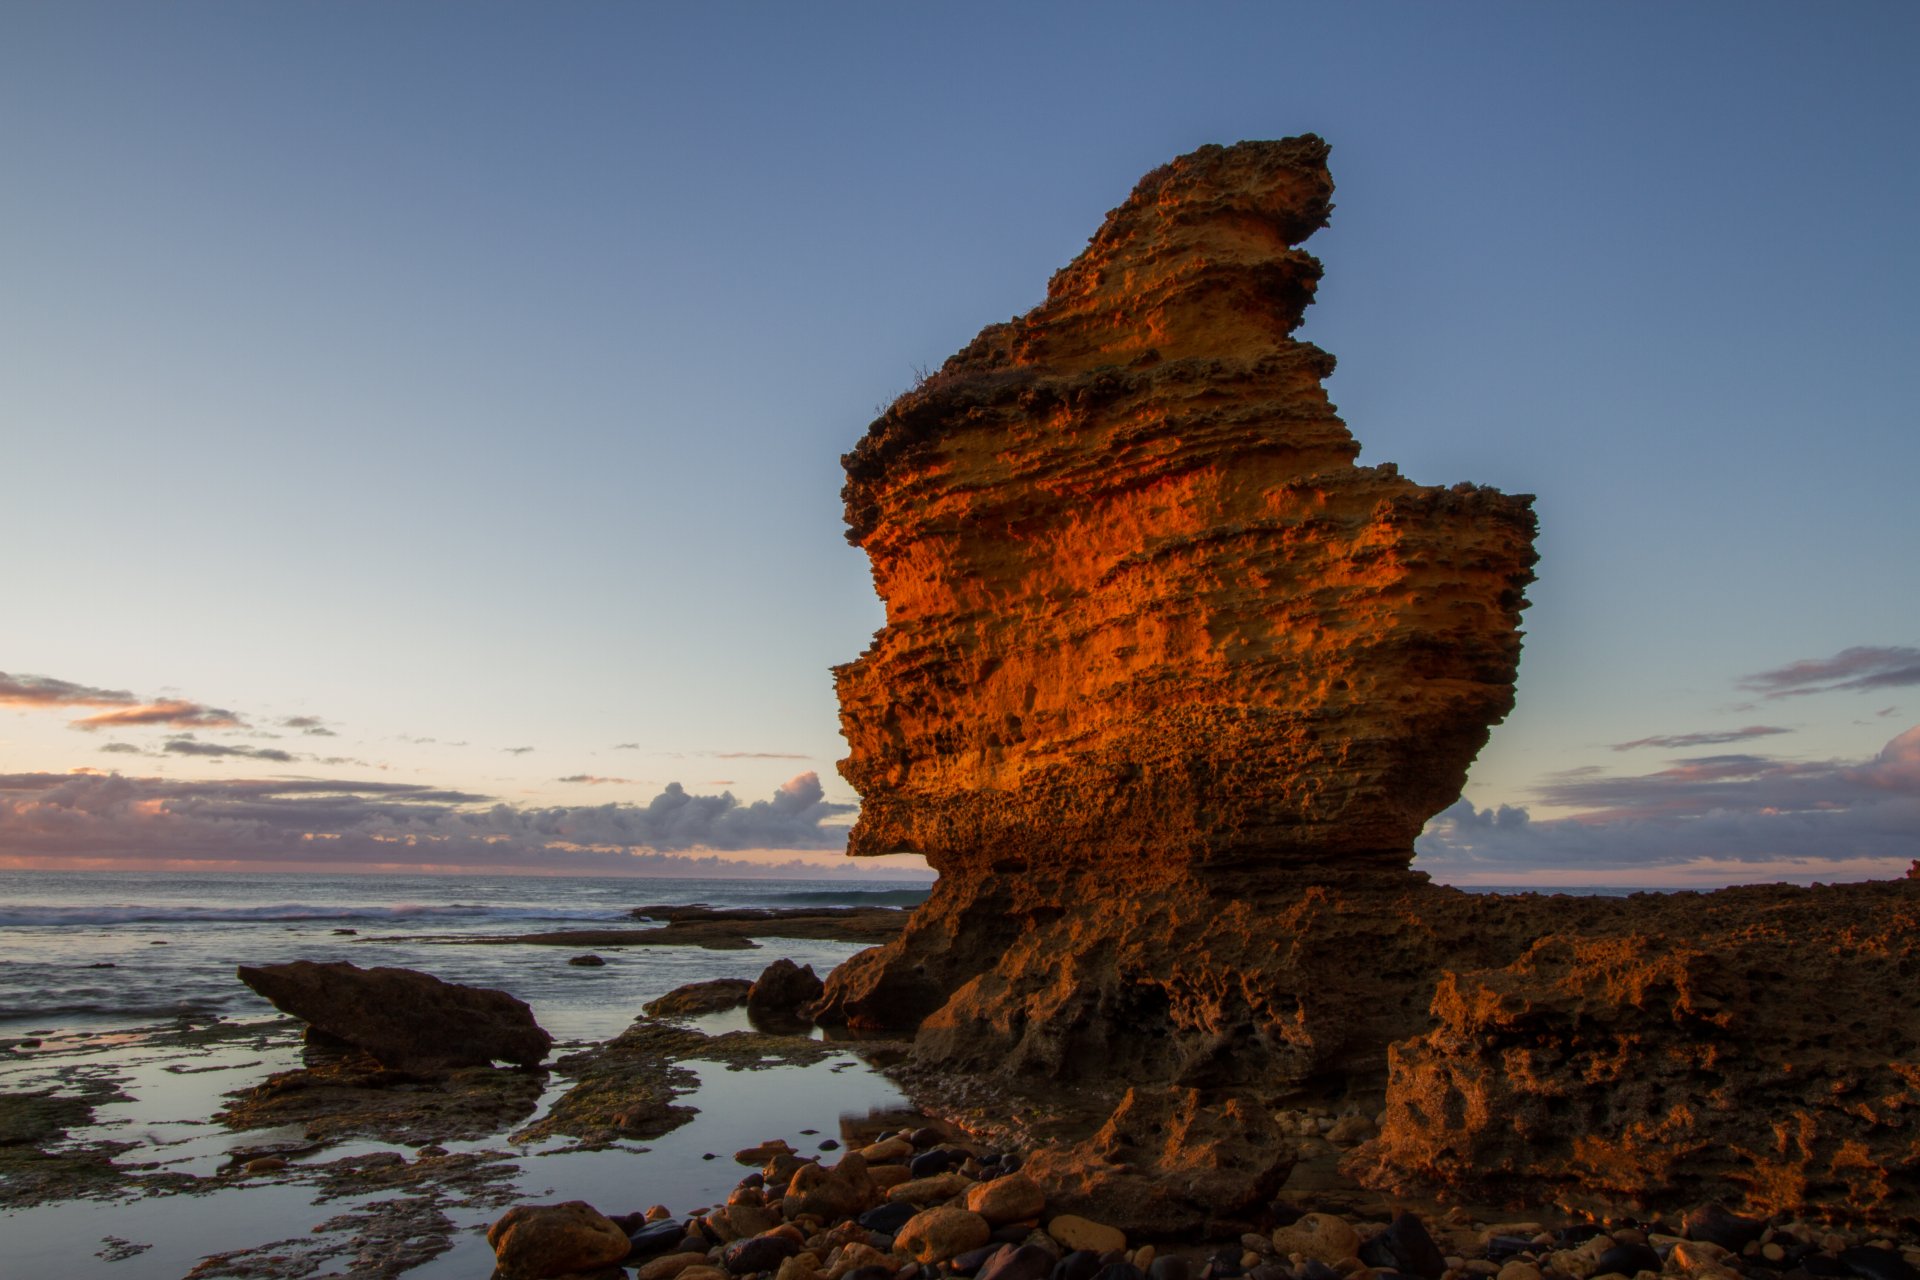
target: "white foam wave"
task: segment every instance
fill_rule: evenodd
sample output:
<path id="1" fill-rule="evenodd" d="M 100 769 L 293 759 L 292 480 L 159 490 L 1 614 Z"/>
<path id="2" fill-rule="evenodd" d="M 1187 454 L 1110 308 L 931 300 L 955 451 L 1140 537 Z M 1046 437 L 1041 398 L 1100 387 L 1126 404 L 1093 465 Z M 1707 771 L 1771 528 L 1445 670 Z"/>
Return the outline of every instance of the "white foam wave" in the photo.
<path id="1" fill-rule="evenodd" d="M 357 922 L 398 924 L 417 921 L 621 920 L 626 913 L 618 910 L 495 906 L 475 904 L 425 904 L 373 905 L 284 903 L 229 907 L 144 905 L 26 906 L 0 906 L 0 926 L 32 927 L 89 926 L 151 923 Z"/>

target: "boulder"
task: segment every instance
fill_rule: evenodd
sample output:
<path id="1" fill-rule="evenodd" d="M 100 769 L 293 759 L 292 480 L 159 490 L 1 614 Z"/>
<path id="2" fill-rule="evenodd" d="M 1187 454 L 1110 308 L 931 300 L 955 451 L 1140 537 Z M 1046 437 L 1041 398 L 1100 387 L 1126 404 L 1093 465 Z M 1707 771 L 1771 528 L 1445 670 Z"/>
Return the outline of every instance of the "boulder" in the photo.
<path id="1" fill-rule="evenodd" d="M 994 1226 L 1037 1218 L 1046 1206 L 1045 1191 L 1026 1173 L 1015 1173 L 972 1186 L 966 1193 L 966 1207 L 979 1214 Z"/>
<path id="2" fill-rule="evenodd" d="M 431 1072 L 503 1061 L 528 1068 L 547 1057 L 553 1038 L 537 1025 L 527 1004 L 504 992 L 445 982 L 428 974 L 401 968 L 360 968 L 347 962 L 295 962 L 238 968 L 239 978 L 278 1009 L 368 1053 L 384 1066 L 401 1070 Z"/>
<path id="3" fill-rule="evenodd" d="M 769 965 L 751 985 L 746 1002 L 749 1016 L 758 1021 L 787 1023 L 805 1020 L 805 1010 L 823 993 L 823 983 L 810 966 L 797 966 L 789 959 L 781 958 Z"/>
<path id="4" fill-rule="evenodd" d="M 941 1262 L 986 1244 L 993 1232 L 989 1224 L 977 1214 L 959 1208 L 941 1207 L 923 1211 L 908 1221 L 894 1238 L 894 1250 L 924 1265 Z"/>
<path id="5" fill-rule="evenodd" d="M 867 1170 L 865 1160 L 856 1152 L 847 1154 L 834 1166 L 829 1168 L 816 1164 L 803 1165 L 794 1173 L 785 1193 L 784 1207 L 788 1218 L 810 1215 L 830 1224 L 861 1214 L 879 1200 L 879 1192 Z"/>
<path id="6" fill-rule="evenodd" d="M 621 1263 L 629 1253 L 629 1239 L 619 1226 L 583 1201 L 572 1201 L 551 1205 L 521 1205 L 511 1209 L 491 1226 L 486 1237 L 495 1254 L 498 1280 L 545 1280 L 580 1272 L 590 1272 Z"/>

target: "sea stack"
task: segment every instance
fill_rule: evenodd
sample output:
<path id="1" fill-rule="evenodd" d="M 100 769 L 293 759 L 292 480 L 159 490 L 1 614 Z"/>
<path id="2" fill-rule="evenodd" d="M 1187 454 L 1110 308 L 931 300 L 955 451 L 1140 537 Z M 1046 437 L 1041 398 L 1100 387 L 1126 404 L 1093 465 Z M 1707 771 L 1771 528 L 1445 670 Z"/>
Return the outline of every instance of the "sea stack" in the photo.
<path id="1" fill-rule="evenodd" d="M 1333 189 L 1324 140 L 1311 136 L 1203 148 L 1148 174 L 1026 316 L 992 326 L 884 413 L 845 459 L 848 538 L 867 552 L 888 619 L 865 654 L 835 672 L 849 756 L 839 767 L 862 797 L 852 854 L 923 853 L 942 879 L 902 940 L 837 973 L 824 1012 L 857 1024 L 959 1026 L 1019 1055 L 1029 1014 L 1054 1025 L 1078 1003 L 1095 1041 L 1122 1026 L 1171 1041 L 1154 1076 L 1184 1077 L 1219 1035 L 1245 1030 L 1270 1049 L 1306 1047 L 1295 980 L 1264 981 L 1259 956 L 1206 953 L 1208 935 L 1271 949 L 1285 922 L 1235 920 L 1233 908 L 1275 894 L 1296 908 L 1309 887 L 1370 895 L 1419 887 L 1407 867 L 1424 821 L 1455 799 L 1490 726 L 1511 710 L 1535 524 L 1529 498 L 1471 486 L 1421 487 L 1386 465 L 1367 467 L 1322 387 L 1333 357 L 1292 335 L 1317 289 L 1322 265 L 1298 246 L 1327 222 Z M 1031 1065 L 1052 1072 L 1069 1065 L 1056 1045 Z"/>

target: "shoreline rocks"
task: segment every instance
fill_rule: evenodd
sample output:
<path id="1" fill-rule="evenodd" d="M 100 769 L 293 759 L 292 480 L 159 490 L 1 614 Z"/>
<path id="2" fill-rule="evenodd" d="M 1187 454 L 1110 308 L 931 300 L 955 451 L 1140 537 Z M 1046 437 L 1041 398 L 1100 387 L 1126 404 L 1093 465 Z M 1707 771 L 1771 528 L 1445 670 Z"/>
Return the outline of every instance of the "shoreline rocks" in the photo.
<path id="1" fill-rule="evenodd" d="M 833 1167 L 798 1158 L 786 1142 L 775 1139 L 736 1156 L 765 1166 L 743 1177 L 724 1205 L 676 1217 L 666 1206 L 606 1215 L 580 1202 L 512 1209 L 488 1234 L 499 1255 L 498 1280 L 544 1280 L 587 1272 L 580 1259 L 620 1257 L 589 1273 L 607 1280 L 702 1280 L 1086 1280 L 1608 1280 L 1920 1280 L 1920 1240 L 1787 1218 L 1743 1217 L 1714 1202 L 1638 1219 L 1505 1220 L 1451 1209 L 1378 1208 L 1335 1212 L 1274 1200 L 1257 1207 L 1241 1231 L 1220 1222 L 1178 1230 L 1144 1221 L 1128 1231 L 1094 1205 L 1070 1213 L 1044 1178 L 1026 1172 L 1050 1166 L 1051 1152 L 993 1150 L 945 1129 L 904 1130 L 845 1154 Z M 939 1150 L 960 1155 L 945 1196 L 924 1206 L 888 1199 L 881 1170 L 906 1167 Z M 556 1242 L 549 1254 L 531 1246 L 537 1228 Z"/>
<path id="2" fill-rule="evenodd" d="M 237 968 L 240 980 L 283 1012 L 301 1019 L 327 1036 L 367 1052 L 383 1066 L 400 1070 L 431 1072 L 463 1067 L 486 1067 L 498 1060 L 533 1068 L 548 1055 L 553 1038 L 535 1022 L 528 1005 L 505 992 L 445 982 L 431 975 L 403 968 L 361 968 L 346 962 L 294 962 Z"/>

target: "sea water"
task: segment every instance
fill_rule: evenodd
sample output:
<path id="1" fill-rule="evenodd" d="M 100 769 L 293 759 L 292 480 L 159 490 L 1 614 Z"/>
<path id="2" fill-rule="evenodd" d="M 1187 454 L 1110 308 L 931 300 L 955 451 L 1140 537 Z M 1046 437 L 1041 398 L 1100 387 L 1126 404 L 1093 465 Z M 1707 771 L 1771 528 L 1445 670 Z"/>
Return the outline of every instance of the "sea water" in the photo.
<path id="1" fill-rule="evenodd" d="M 301 1063 L 292 1025 L 235 978 L 235 966 L 305 959 L 406 967 L 516 995 L 556 1038 L 555 1055 L 617 1035 L 654 998 L 684 983 L 722 977 L 751 978 L 780 956 L 827 973 L 861 944 L 779 938 L 773 924 L 752 951 L 672 947 L 595 948 L 603 967 L 567 965 L 584 947 L 474 943 L 475 938 L 572 929 L 642 928 L 634 907 L 695 902 L 724 907 L 912 906 L 926 895 L 925 883 L 830 876 L 818 880 L 33 872 L 0 872 L 0 1043 L 0 1093 L 72 1090 L 79 1075 L 111 1079 L 129 1100 L 99 1106 L 89 1137 L 135 1142 L 120 1159 L 211 1179 L 241 1149 L 272 1135 L 230 1133 L 209 1121 L 227 1096 Z M 694 1121 L 662 1139 L 595 1152 L 528 1154 L 519 1166 L 516 1191 L 523 1200 L 588 1199 L 618 1213 L 662 1201 L 679 1213 L 720 1197 L 739 1175 L 726 1153 L 777 1136 L 807 1150 L 804 1127 L 835 1135 L 836 1121 L 901 1108 L 900 1092 L 851 1052 L 815 1066 L 742 1073 L 695 1062 L 701 1086 L 681 1101 L 701 1109 Z M 0 1211 L 0 1276 L 33 1273 L 85 1278 L 183 1275 L 204 1254 L 302 1236 L 342 1205 L 315 1206 L 308 1188 L 251 1180 L 205 1194 L 137 1196 Z M 451 1252 L 410 1274 L 424 1279 L 484 1273 L 490 1260 L 476 1212 Z M 181 1048 L 169 1032 L 216 1022 L 264 1033 L 206 1049 Z M 114 1260 L 107 1237 L 130 1241 L 143 1251 Z M 554 1079 L 540 1105 L 549 1107 L 567 1083 Z M 503 1135 L 453 1149 L 506 1146 Z M 337 1159 L 347 1147 L 314 1153 L 317 1163 Z"/>

